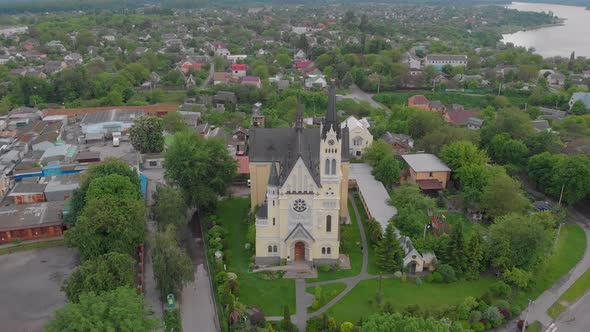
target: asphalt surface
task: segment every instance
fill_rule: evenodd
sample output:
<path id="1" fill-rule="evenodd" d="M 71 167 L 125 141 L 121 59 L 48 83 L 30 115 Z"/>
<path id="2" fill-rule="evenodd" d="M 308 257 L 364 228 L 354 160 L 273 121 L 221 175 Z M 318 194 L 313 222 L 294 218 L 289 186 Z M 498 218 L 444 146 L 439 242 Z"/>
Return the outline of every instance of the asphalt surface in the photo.
<path id="1" fill-rule="evenodd" d="M 75 251 L 64 246 L 0 255 L 0 330 L 14 332 L 33 332 L 42 331 L 45 324 L 52 319 L 55 310 L 60 309 L 66 302 L 65 293 L 60 291 L 63 282 L 77 265 L 78 259 Z"/>

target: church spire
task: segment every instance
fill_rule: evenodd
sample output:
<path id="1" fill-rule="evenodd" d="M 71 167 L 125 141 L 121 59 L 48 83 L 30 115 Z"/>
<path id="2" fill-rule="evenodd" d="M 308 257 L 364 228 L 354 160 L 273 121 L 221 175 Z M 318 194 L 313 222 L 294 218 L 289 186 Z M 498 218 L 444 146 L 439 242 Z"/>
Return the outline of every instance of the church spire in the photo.
<path id="1" fill-rule="evenodd" d="M 333 80 L 330 85 L 328 99 L 328 107 L 326 115 L 323 123 L 322 130 L 322 136 L 321 134 L 322 139 L 326 139 L 326 134 L 329 132 L 331 128 L 336 132 L 338 140 L 340 137 L 340 127 L 338 123 L 337 113 L 336 108 L 336 88 Z"/>
<path id="2" fill-rule="evenodd" d="M 297 99 L 297 107 L 295 123 L 295 128 L 298 129 L 302 129 L 304 128 L 303 119 L 303 112 L 300 97 L 298 94 Z"/>

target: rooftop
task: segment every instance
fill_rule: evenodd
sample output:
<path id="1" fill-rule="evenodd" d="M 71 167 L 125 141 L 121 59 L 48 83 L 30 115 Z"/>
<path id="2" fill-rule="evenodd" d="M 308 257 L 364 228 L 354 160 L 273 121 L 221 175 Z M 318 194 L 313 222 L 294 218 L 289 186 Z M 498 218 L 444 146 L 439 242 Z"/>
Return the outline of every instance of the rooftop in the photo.
<path id="1" fill-rule="evenodd" d="M 119 121 L 126 122 L 131 122 L 135 119 L 145 115 L 145 111 L 140 109 L 134 110 L 128 110 L 112 109 L 104 111 L 101 112 L 89 113 L 85 115 L 83 121 L 82 119 L 81 125 L 93 124 L 98 123 Z"/>
<path id="2" fill-rule="evenodd" d="M 7 195 L 10 196 L 15 196 L 25 194 L 34 194 L 43 193 L 47 185 L 46 183 L 30 183 L 20 182 L 16 184 L 16 185 L 12 191 L 12 192 Z"/>
<path id="3" fill-rule="evenodd" d="M 352 163 L 350 166 L 350 173 L 349 178 L 356 181 L 362 196 L 372 217 L 380 223 L 383 230 L 386 228 L 391 218 L 397 214 L 397 209 L 388 203 L 390 196 L 382 183 L 376 180 L 371 173 L 372 169 L 368 164 L 360 163 Z"/>
<path id="4" fill-rule="evenodd" d="M 402 155 L 402 157 L 409 166 L 416 172 L 443 172 L 445 171 L 450 172 L 451 170 L 447 165 L 442 162 L 439 158 L 434 155 L 430 154 L 411 154 L 407 155 Z"/>
<path id="5" fill-rule="evenodd" d="M 64 201 L 58 201 L 56 202 L 47 202 L 30 204 L 14 205 L 0 208 L 0 231 L 5 230 L 15 230 L 44 225 L 61 224 L 63 215 Z"/>

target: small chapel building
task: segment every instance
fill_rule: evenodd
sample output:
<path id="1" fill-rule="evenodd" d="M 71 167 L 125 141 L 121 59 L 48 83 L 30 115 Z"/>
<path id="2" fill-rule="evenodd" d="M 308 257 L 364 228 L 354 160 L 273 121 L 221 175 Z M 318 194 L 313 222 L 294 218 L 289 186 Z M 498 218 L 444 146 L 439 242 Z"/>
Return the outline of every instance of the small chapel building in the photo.
<path id="1" fill-rule="evenodd" d="M 298 100 L 295 123 L 292 128 L 253 128 L 250 133 L 249 167 L 251 179 L 251 210 L 256 211 L 256 249 L 255 260 L 257 265 L 270 265 L 282 262 L 289 264 L 335 264 L 339 258 L 339 224 L 348 222 L 347 197 L 349 169 L 349 133 L 347 127 L 341 128 L 337 116 L 335 86 L 330 86 L 327 112 L 320 128 L 304 128 L 303 111 Z"/>

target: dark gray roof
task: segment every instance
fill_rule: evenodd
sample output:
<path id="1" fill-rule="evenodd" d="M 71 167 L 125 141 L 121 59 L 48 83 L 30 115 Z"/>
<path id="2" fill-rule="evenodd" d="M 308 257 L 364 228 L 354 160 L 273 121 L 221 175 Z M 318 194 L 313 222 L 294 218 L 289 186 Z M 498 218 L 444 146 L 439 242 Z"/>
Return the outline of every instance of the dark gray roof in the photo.
<path id="1" fill-rule="evenodd" d="M 270 186 L 277 186 L 281 183 L 279 183 L 279 179 L 276 167 L 276 163 L 273 159 L 273 161 L 271 165 L 271 169 L 269 177 L 268 184 Z"/>
<path id="2" fill-rule="evenodd" d="M 64 203 L 62 200 L 57 202 L 48 202 L 7 206 L 0 208 L 0 230 L 15 230 L 44 225 L 59 224 L 62 220 Z"/>
<path id="3" fill-rule="evenodd" d="M 259 219 L 267 219 L 268 217 L 268 205 L 269 204 L 266 203 L 262 204 L 258 211 L 257 210 L 256 217 Z"/>
<path id="4" fill-rule="evenodd" d="M 21 194 L 42 193 L 44 192 L 47 185 L 46 183 L 27 183 L 19 182 L 21 183 L 17 183 L 17 184 L 13 190 L 8 196 L 20 195 Z"/>

